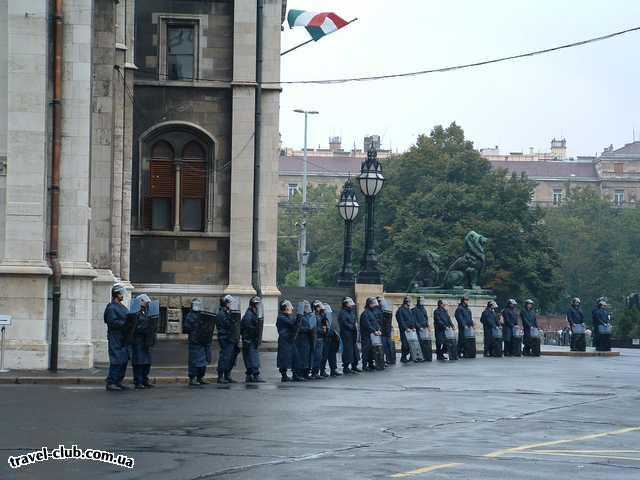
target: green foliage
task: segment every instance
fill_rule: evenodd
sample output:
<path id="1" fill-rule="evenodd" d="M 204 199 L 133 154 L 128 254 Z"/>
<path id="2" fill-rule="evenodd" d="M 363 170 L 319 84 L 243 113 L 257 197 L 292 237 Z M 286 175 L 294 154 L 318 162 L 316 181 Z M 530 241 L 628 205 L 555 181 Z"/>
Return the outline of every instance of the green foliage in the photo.
<path id="1" fill-rule="evenodd" d="M 640 338 L 640 310 L 636 308 L 627 308 L 620 317 L 614 318 L 615 322 L 613 323 L 614 331 L 613 333 L 615 337 L 619 337 Z"/>
<path id="2" fill-rule="evenodd" d="M 582 298 L 586 310 L 590 311 L 596 299 L 602 296 L 606 297 L 614 310 L 622 310 L 625 305 L 625 299 L 631 293 L 637 291 L 640 283 L 640 263 L 638 259 L 637 247 L 640 243 L 640 210 L 631 208 L 627 209 L 615 208 L 608 199 L 602 197 L 599 191 L 591 188 L 572 188 L 562 206 L 549 212 L 546 217 L 547 226 L 553 233 L 552 242 L 561 260 L 563 281 L 565 288 L 562 298 L 565 305 L 568 298 L 576 296 Z"/>
<path id="3" fill-rule="evenodd" d="M 387 291 L 406 291 L 417 274 L 427 271 L 426 251 L 431 250 L 440 256 L 440 268 L 445 270 L 451 262 L 464 253 L 464 237 L 468 231 L 474 230 L 488 238 L 487 253 L 487 269 L 484 273 L 484 285 L 493 289 L 503 302 L 508 298 L 533 298 L 544 308 L 555 302 L 559 291 L 558 259 L 550 244 L 548 229 L 542 220 L 542 211 L 528 207 L 535 184 L 526 178 L 508 175 L 506 171 L 494 171 L 465 138 L 463 130 L 454 123 L 447 128 L 435 127 L 430 135 L 421 135 L 414 146 L 405 154 L 382 161 L 386 183 L 376 202 L 376 245 Z M 340 270 L 343 244 L 343 223 L 334 207 L 318 213 L 313 220 L 310 247 L 313 254 L 308 270 L 326 285 L 335 285 L 335 274 Z M 354 270 L 357 270 L 362 252 L 364 207 L 354 225 Z M 279 263 L 281 267 L 297 268 L 297 263 Z M 334 191 L 332 205 L 337 203 L 337 195 Z"/>

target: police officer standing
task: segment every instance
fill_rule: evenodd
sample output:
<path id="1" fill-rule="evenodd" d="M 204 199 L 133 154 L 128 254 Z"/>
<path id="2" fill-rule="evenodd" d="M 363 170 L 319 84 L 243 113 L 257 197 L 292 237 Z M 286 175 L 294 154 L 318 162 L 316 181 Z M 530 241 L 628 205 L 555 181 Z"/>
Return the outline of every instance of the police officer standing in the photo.
<path id="1" fill-rule="evenodd" d="M 191 310 L 187 315 L 184 321 L 183 327 L 183 331 L 188 334 L 188 374 L 190 387 L 199 387 L 208 383 L 204 378 L 206 373 L 207 365 L 212 361 L 212 339 L 215 327 L 214 320 L 212 315 L 205 316 L 202 311 L 202 301 L 197 298 L 193 298 L 191 306 Z"/>
<path id="2" fill-rule="evenodd" d="M 507 307 L 502 311 L 503 325 L 504 355 L 505 356 L 511 356 L 513 352 L 513 332 L 514 328 L 518 323 L 518 313 L 516 309 L 517 303 L 514 299 L 508 299 Z"/>
<path id="3" fill-rule="evenodd" d="M 379 305 L 376 299 L 372 297 L 366 299 L 365 309 L 360 316 L 360 331 L 362 350 L 362 356 L 363 370 L 368 371 L 375 371 L 374 360 L 371 350 L 371 343 L 370 334 L 381 335 L 381 327 L 378 323 L 377 317 L 373 310 Z"/>
<path id="4" fill-rule="evenodd" d="M 335 377 L 343 376 L 337 370 L 337 354 L 340 344 L 340 336 L 337 330 L 337 323 L 334 319 L 331 307 L 327 303 L 323 304 L 322 313 L 320 320 L 325 337 L 323 348 L 320 375 L 323 378 L 328 376 Z M 326 366 L 328 362 L 330 373 L 326 374 Z"/>
<path id="5" fill-rule="evenodd" d="M 433 311 L 434 326 L 436 334 L 436 348 L 437 360 L 447 360 L 444 356 L 446 349 L 445 345 L 446 341 L 446 337 L 445 332 L 447 328 L 453 329 L 454 326 L 446 309 L 446 303 L 441 298 L 437 303 L 437 308 Z M 453 360 L 457 358 L 457 352 L 449 352 L 449 358 Z"/>
<path id="6" fill-rule="evenodd" d="M 136 300 L 140 306 L 140 310 L 137 314 L 133 340 L 131 348 L 134 379 L 134 384 L 136 389 L 154 388 L 149 379 L 149 375 L 152 362 L 151 353 L 151 348 L 155 342 L 156 333 L 153 320 L 149 314 L 149 306 L 152 300 L 145 294 L 137 296 Z"/>
<path id="7" fill-rule="evenodd" d="M 358 368 L 359 354 L 358 355 L 357 338 L 358 334 L 356 321 L 355 306 L 355 302 L 349 297 L 345 297 L 342 302 L 342 308 L 338 315 L 338 322 L 340 330 L 340 334 L 343 349 L 342 354 L 343 373 L 346 375 L 361 372 Z"/>
<path id="8" fill-rule="evenodd" d="M 492 300 L 488 302 L 486 307 L 481 316 L 480 322 L 483 326 L 484 349 L 483 353 L 484 357 L 494 356 L 495 352 L 497 351 L 496 346 L 497 341 L 493 336 L 493 329 L 498 327 L 498 320 L 496 312 L 497 304 Z M 501 345 L 497 348 L 501 349 Z"/>
<path id="9" fill-rule="evenodd" d="M 218 340 L 220 348 L 217 371 L 218 375 L 217 383 L 221 384 L 236 383 L 231 377 L 231 372 L 236 362 L 237 356 L 240 351 L 239 344 L 239 331 L 240 325 L 236 325 L 236 320 L 232 317 L 231 306 L 237 301 L 230 295 L 225 295 L 222 299 L 216 317 L 218 328 Z"/>
<path id="10" fill-rule="evenodd" d="M 416 328 L 419 332 L 424 329 L 429 330 L 428 316 L 426 308 L 426 300 L 422 297 L 418 297 L 416 304 L 412 311 Z M 432 361 L 431 339 L 429 338 L 426 349 L 424 346 L 426 341 L 421 338 L 419 338 L 425 361 Z"/>
<path id="11" fill-rule="evenodd" d="M 276 323 L 278 334 L 277 366 L 282 376 L 281 382 L 288 382 L 293 379 L 287 375 L 287 370 L 292 370 L 293 376 L 297 377 L 294 370 L 295 352 L 296 347 L 295 344 L 298 327 L 298 322 L 296 317 L 293 313 L 293 306 L 289 300 L 284 300 L 279 307 L 279 313 Z"/>
<path id="12" fill-rule="evenodd" d="M 104 313 L 104 321 L 108 329 L 107 333 L 109 358 L 110 364 L 106 384 L 106 391 L 119 391 L 129 389 L 121 383 L 124 379 L 129 358 L 129 349 L 125 339 L 126 335 L 127 318 L 128 310 L 123 304 L 124 296 L 126 292 L 125 288 L 121 285 L 117 284 L 111 289 L 112 300 L 107 306 Z"/>
<path id="13" fill-rule="evenodd" d="M 585 351 L 584 345 L 576 345 L 576 340 L 577 336 L 574 332 L 574 326 L 578 324 L 581 328 L 581 332 L 585 331 L 584 315 L 581 309 L 581 300 L 576 297 L 572 299 L 571 305 L 567 312 L 566 316 L 570 331 L 570 351 L 578 351 L 576 350 Z"/>
<path id="14" fill-rule="evenodd" d="M 460 300 L 460 302 L 454 314 L 457 322 L 458 330 L 458 355 L 464 357 L 465 345 L 465 339 L 464 335 L 465 327 L 473 327 L 474 325 L 472 317 L 472 313 L 468 305 L 469 303 L 469 297 L 465 294 Z"/>
<path id="15" fill-rule="evenodd" d="M 262 341 L 263 325 L 263 319 L 261 307 L 261 298 L 256 296 L 250 299 L 249 306 L 241 321 L 240 329 L 242 338 L 242 353 L 246 371 L 245 383 L 264 383 L 264 381 L 260 376 L 260 364 L 259 347 Z"/>
<path id="16" fill-rule="evenodd" d="M 410 347 L 406 337 L 406 331 L 411 330 L 415 331 L 416 327 L 415 318 L 411 309 L 411 299 L 409 296 L 405 296 L 401 305 L 396 312 L 396 319 L 400 333 L 401 343 L 401 355 L 400 362 L 405 363 L 410 362 L 407 357 L 410 353 Z"/>
<path id="17" fill-rule="evenodd" d="M 318 300 L 315 300 L 312 305 L 313 310 L 311 323 L 313 331 L 313 337 L 311 347 L 311 379 L 317 380 L 325 378 L 319 375 L 321 367 L 323 353 L 325 346 L 325 342 L 328 335 L 328 330 L 326 322 L 324 326 L 322 320 L 324 313 L 324 308 L 322 302 Z"/>
<path id="18" fill-rule="evenodd" d="M 534 301 L 528 298 L 525 302 L 525 309 L 520 312 L 521 319 L 524 331 L 523 348 L 523 356 L 539 356 L 540 352 L 538 346 L 539 337 L 533 338 L 531 332 L 532 329 L 538 329 L 537 317 L 534 308 Z"/>
<path id="19" fill-rule="evenodd" d="M 609 351 L 610 347 L 608 343 L 603 341 L 604 336 L 600 331 L 601 326 L 609 325 L 611 321 L 611 317 L 606 300 L 603 297 L 597 300 L 596 308 L 592 311 L 593 334 L 593 345 L 597 351 Z"/>
<path id="20" fill-rule="evenodd" d="M 296 338 L 295 374 L 292 379 L 296 382 L 310 380 L 311 357 L 313 353 L 311 346 L 315 346 L 315 341 L 314 339 L 315 331 L 312 332 L 312 327 L 310 321 L 312 318 L 311 304 L 305 299 L 302 303 L 302 307 L 298 312 L 298 328 Z"/>

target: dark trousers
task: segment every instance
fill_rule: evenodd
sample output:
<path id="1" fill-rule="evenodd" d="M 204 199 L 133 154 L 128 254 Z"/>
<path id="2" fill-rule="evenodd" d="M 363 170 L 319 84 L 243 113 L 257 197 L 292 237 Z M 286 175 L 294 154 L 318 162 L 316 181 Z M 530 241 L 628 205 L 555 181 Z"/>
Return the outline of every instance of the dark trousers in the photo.
<path id="1" fill-rule="evenodd" d="M 395 360 L 395 351 L 392 351 L 392 346 L 391 337 L 386 336 L 382 336 L 381 338 L 385 357 L 387 363 L 393 363 L 393 360 Z"/>
<path id="2" fill-rule="evenodd" d="M 145 364 L 141 365 L 133 365 L 134 385 L 142 385 L 149 382 L 149 376 L 151 364 Z"/>
<path id="3" fill-rule="evenodd" d="M 225 339 L 220 339 L 220 351 L 217 371 L 219 375 L 228 375 L 235 365 L 238 354 L 240 350 L 236 343 Z"/>
<path id="4" fill-rule="evenodd" d="M 243 360 L 246 368 L 246 375 L 259 375 L 260 371 L 260 361 L 258 347 L 255 342 L 243 342 L 242 349 Z"/>
<path id="5" fill-rule="evenodd" d="M 404 331 L 400 331 L 401 347 L 401 354 L 402 358 L 404 358 L 410 355 L 410 348 Z"/>
<path id="6" fill-rule="evenodd" d="M 189 363 L 188 371 L 188 375 L 190 379 L 194 379 L 195 378 L 200 379 L 204 378 L 204 377 L 206 373 L 206 366 L 202 367 L 198 367 L 190 365 Z"/>
<path id="7" fill-rule="evenodd" d="M 369 334 L 363 334 L 361 338 L 361 356 L 363 368 L 368 366 L 373 368 L 373 359 L 371 353 L 371 344 Z"/>
<path id="8" fill-rule="evenodd" d="M 446 339 L 444 333 L 442 334 L 437 334 L 436 337 L 436 351 L 437 357 L 438 359 L 442 359 L 444 358 L 444 354 L 446 350 Z"/>
<path id="9" fill-rule="evenodd" d="M 323 346 L 321 366 L 321 370 L 324 372 L 326 368 L 327 362 L 329 365 L 330 371 L 333 372 L 337 369 L 337 349 L 336 342 L 333 337 L 328 337 L 325 341 Z"/>
<path id="10" fill-rule="evenodd" d="M 108 375 L 106 381 L 107 384 L 112 384 L 117 385 L 121 384 L 125 377 L 127 367 L 127 363 L 122 364 L 110 364 L 109 366 Z"/>

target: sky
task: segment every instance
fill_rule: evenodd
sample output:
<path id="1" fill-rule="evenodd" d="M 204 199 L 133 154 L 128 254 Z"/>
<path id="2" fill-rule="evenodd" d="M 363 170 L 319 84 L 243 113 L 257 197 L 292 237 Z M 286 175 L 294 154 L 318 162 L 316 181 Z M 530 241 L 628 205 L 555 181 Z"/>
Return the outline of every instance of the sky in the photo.
<path id="1" fill-rule="evenodd" d="M 411 78 L 342 85 L 320 85 L 284 86 L 281 98 L 280 129 L 285 147 L 302 148 L 304 128 L 303 117 L 292 109 L 317 109 L 321 114 L 309 118 L 309 147 L 327 146 L 329 136 L 341 136 L 344 147 L 360 146 L 366 134 L 381 134 L 383 147 L 402 151 L 414 144 L 417 136 L 440 124 L 458 123 L 477 148 L 499 146 L 502 153 L 525 150 L 548 151 L 551 138 L 566 138 L 569 155 L 594 155 L 610 144 L 619 147 L 633 140 L 633 129 L 640 140 L 640 31 L 608 40 L 541 56 L 453 72 Z M 281 80 L 321 79 L 386 74 L 449 66 L 547 48 L 640 26 L 640 1 L 633 0 L 288 0 L 288 8 L 315 11 L 333 11 L 347 20 L 358 17 L 358 22 L 282 57 Z M 289 29 L 286 23 L 282 38 L 284 50 L 309 38 L 303 28 Z"/>

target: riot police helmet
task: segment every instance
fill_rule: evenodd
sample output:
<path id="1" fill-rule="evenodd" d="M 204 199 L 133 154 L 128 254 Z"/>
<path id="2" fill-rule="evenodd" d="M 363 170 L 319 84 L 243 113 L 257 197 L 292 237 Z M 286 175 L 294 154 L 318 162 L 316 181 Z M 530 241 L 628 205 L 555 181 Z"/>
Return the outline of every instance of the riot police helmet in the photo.
<path id="1" fill-rule="evenodd" d="M 512 298 L 510 299 L 509 299 L 507 303 L 509 307 L 510 306 L 516 306 L 518 305 L 516 300 Z"/>
<path id="2" fill-rule="evenodd" d="M 191 302 L 191 310 L 195 312 L 198 312 L 202 310 L 202 303 L 201 299 L 197 298 L 193 298 Z"/>
<path id="3" fill-rule="evenodd" d="M 351 297 L 344 297 L 342 303 L 344 306 L 351 307 L 355 306 L 355 303 Z"/>
<path id="4" fill-rule="evenodd" d="M 113 285 L 112 289 L 111 290 L 112 298 L 120 295 L 124 296 L 126 294 L 126 290 L 124 286 L 123 285 L 118 283 L 118 284 Z"/>
<path id="5" fill-rule="evenodd" d="M 374 308 L 378 306 L 379 305 L 377 299 L 373 297 L 369 297 L 366 302 L 366 306 L 369 308 Z"/>
<path id="6" fill-rule="evenodd" d="M 284 312 L 288 310 L 293 310 L 293 306 L 291 302 L 289 300 L 285 300 L 280 303 L 280 311 Z"/>
<path id="7" fill-rule="evenodd" d="M 575 306 L 579 306 L 581 303 L 581 299 L 577 297 L 574 297 L 572 300 L 571 304 Z"/>

